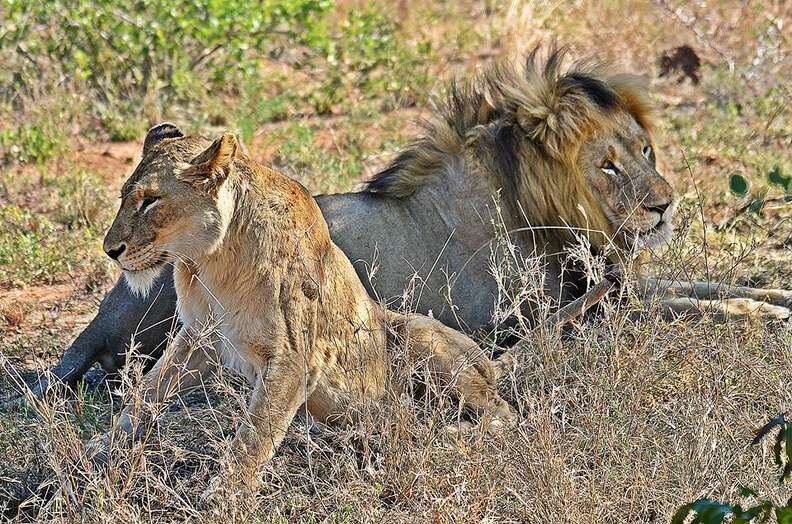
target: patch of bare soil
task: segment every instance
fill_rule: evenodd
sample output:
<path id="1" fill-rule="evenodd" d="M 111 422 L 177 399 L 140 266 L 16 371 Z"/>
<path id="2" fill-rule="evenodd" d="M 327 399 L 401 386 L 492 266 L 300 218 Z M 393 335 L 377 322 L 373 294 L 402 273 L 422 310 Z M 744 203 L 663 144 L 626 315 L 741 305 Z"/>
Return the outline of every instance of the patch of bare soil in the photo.
<path id="1" fill-rule="evenodd" d="M 134 166 L 140 158 L 141 145 L 138 141 L 128 142 L 92 142 L 79 140 L 72 159 L 77 166 L 102 174 L 111 192 L 118 193 L 123 182 L 127 178 Z"/>
<path id="2" fill-rule="evenodd" d="M 0 347 L 5 348 L 3 352 L 17 364 L 26 367 L 42 368 L 51 365 L 61 350 L 88 324 L 95 314 L 98 302 L 105 290 L 89 291 L 77 281 L 55 283 L 51 285 L 32 285 L 3 291 L 0 301 Z"/>
<path id="3" fill-rule="evenodd" d="M 27 327 L 38 327 L 44 322 L 57 321 L 60 326 L 71 328 L 79 324 L 83 315 L 78 314 L 65 308 L 82 301 L 83 294 L 78 292 L 74 283 L 63 283 L 46 286 L 28 286 L 7 291 L 0 301 L 0 314 L 11 329 L 17 329 Z"/>

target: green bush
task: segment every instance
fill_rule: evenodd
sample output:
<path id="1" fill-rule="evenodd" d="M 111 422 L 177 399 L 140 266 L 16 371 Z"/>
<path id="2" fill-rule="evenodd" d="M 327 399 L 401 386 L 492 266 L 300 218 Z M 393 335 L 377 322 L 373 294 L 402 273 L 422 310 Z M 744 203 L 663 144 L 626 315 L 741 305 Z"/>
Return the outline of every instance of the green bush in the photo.
<path id="1" fill-rule="evenodd" d="M 36 79 L 46 75 L 54 64 L 56 76 L 86 82 L 100 100 L 111 102 L 121 99 L 144 100 L 153 90 L 164 103 L 193 98 L 193 91 L 205 92 L 219 86 L 224 88 L 256 72 L 262 57 L 283 39 L 297 40 L 314 18 L 323 16 L 331 3 L 327 0 L 133 0 L 124 3 L 113 0 L 66 0 L 55 2 L 31 2 L 27 0 L 7 0 L 4 4 L 4 19 L 0 25 L 0 51 L 10 57 L 2 78 L 5 94 L 25 89 Z"/>
<path id="2" fill-rule="evenodd" d="M 57 236 L 56 228 L 46 217 L 23 209 L 13 205 L 0 205 L 0 276 L 0 283 L 15 279 L 19 279 L 28 283 L 46 278 L 56 272 L 66 270 L 67 264 L 62 254 L 52 240 Z"/>
<path id="3" fill-rule="evenodd" d="M 313 96 L 314 104 L 318 112 L 324 112 L 332 104 L 341 102 L 339 96 L 345 76 L 349 75 L 365 96 L 391 96 L 389 102 L 410 105 L 415 101 L 417 91 L 422 91 L 428 83 L 428 71 L 424 64 L 430 60 L 431 46 L 426 41 L 410 45 L 400 41 L 396 34 L 397 28 L 393 20 L 378 11 L 368 9 L 361 11 L 353 11 L 340 25 L 340 30 L 337 38 L 320 42 L 320 47 L 330 67 L 322 88 Z"/>
<path id="4" fill-rule="evenodd" d="M 358 179 L 362 171 L 361 154 L 359 144 L 352 142 L 345 143 L 341 153 L 335 154 L 317 145 L 314 129 L 298 122 L 278 132 L 285 140 L 279 148 L 279 158 L 276 163 L 285 173 L 294 178 L 305 183 L 313 190 L 319 192 L 325 192 L 335 190 L 343 191 L 351 188 L 354 180 Z"/>
<path id="5" fill-rule="evenodd" d="M 81 169 L 75 170 L 70 169 L 56 174 L 42 176 L 42 189 L 53 195 L 54 205 L 51 215 L 54 221 L 65 226 L 69 229 L 86 228 L 102 231 L 109 223 L 109 215 L 113 210 L 108 204 L 109 198 L 105 182 L 99 174 Z"/>
<path id="6" fill-rule="evenodd" d="M 3 149 L 0 153 L 0 160 L 7 159 L 12 159 L 22 162 L 36 162 L 40 163 L 56 155 L 64 150 L 65 135 L 62 129 L 50 123 L 42 122 L 23 123 L 19 127 L 0 130 L 0 145 Z"/>
<path id="7" fill-rule="evenodd" d="M 244 106 L 236 124 L 249 136 L 261 123 L 286 119 L 293 114 L 326 113 L 358 107 L 360 99 L 373 100 L 379 110 L 413 104 L 428 82 L 429 44 L 423 41 L 413 42 L 400 38 L 398 25 L 389 15 L 372 8 L 341 10 L 331 0 L 134 0 L 126 3 L 113 0 L 59 0 L 52 2 L 30 2 L 26 0 L 6 0 L 0 18 L 0 102 L 23 107 L 25 100 L 52 92 L 79 93 L 88 113 L 111 140 L 139 139 L 149 122 L 167 115 L 198 115 L 197 121 L 212 120 L 198 109 L 221 100 L 237 100 Z M 270 64 L 278 59 L 296 73 L 296 81 L 285 71 L 273 86 Z M 45 158 L 51 153 L 34 145 L 31 156 Z M 6 141 L 20 141 L 21 137 L 9 136 Z"/>

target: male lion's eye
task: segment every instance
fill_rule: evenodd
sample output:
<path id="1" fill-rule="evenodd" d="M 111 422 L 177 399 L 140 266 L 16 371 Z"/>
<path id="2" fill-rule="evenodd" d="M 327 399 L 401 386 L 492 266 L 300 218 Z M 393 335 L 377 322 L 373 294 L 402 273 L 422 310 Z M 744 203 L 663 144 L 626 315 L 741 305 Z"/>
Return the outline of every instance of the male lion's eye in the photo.
<path id="1" fill-rule="evenodd" d="M 150 196 L 146 196 L 142 201 L 138 209 L 139 213 L 143 213 L 158 201 L 160 197 Z"/>
<path id="2" fill-rule="evenodd" d="M 653 155 L 653 150 L 651 146 L 648 145 L 643 148 L 643 154 L 647 159 L 651 159 L 652 153 Z"/>
<path id="3" fill-rule="evenodd" d="M 610 161 L 609 161 L 604 164 L 603 164 L 601 168 L 603 172 L 611 176 L 615 176 L 617 175 L 619 171 L 617 167 Z"/>

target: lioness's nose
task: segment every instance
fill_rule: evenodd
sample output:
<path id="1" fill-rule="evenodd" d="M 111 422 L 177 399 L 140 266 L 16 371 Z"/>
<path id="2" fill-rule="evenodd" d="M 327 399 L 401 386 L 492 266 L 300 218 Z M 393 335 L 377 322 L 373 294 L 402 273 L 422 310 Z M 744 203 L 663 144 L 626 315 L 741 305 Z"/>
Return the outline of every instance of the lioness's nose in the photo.
<path id="1" fill-rule="evenodd" d="M 664 203 L 644 206 L 648 211 L 656 212 L 662 216 L 672 203 L 668 202 Z"/>
<path id="2" fill-rule="evenodd" d="M 114 260 L 118 260 L 121 254 L 125 251 L 126 247 L 125 243 L 121 243 L 120 245 L 114 248 L 105 247 L 105 251 L 108 256 Z"/>

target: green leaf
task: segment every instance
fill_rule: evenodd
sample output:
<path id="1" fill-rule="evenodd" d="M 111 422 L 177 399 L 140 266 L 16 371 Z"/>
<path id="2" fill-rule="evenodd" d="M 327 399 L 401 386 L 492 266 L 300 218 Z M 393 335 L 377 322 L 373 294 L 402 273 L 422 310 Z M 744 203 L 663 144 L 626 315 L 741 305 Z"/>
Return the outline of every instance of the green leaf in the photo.
<path id="1" fill-rule="evenodd" d="M 774 458 L 776 465 L 784 465 L 782 473 L 778 483 L 782 483 L 792 475 L 792 424 L 785 422 L 782 426 L 779 432 L 773 449 L 774 453 Z M 782 443 L 784 444 L 785 452 L 786 457 L 782 457 L 781 452 Z"/>
<path id="2" fill-rule="evenodd" d="M 729 183 L 731 191 L 737 195 L 742 196 L 746 195 L 749 189 L 749 185 L 747 179 L 743 176 L 739 174 L 734 174 L 730 177 L 730 181 Z"/>
<path id="3" fill-rule="evenodd" d="M 792 183 L 792 176 L 784 175 L 779 165 L 775 165 L 770 171 L 768 175 L 768 180 L 773 184 L 780 186 L 787 192 L 788 192 Z"/>
<path id="4" fill-rule="evenodd" d="M 738 492 L 741 498 L 742 497 L 751 497 L 758 498 L 758 496 L 757 492 L 751 489 L 741 485 L 739 486 L 738 487 Z"/>
<path id="5" fill-rule="evenodd" d="M 677 510 L 674 514 L 671 520 L 671 524 L 683 524 L 686 518 L 690 512 L 692 508 L 692 504 L 686 504 L 677 509 Z"/>
<path id="6" fill-rule="evenodd" d="M 730 505 L 710 499 L 700 499 L 692 504 L 692 509 L 698 514 L 691 524 L 722 524 L 726 516 L 734 511 L 734 508 Z"/>
<path id="7" fill-rule="evenodd" d="M 788 506 L 780 507 L 776 508 L 775 514 L 778 524 L 792 524 L 792 499 L 790 499 Z"/>
<path id="8" fill-rule="evenodd" d="M 764 521 L 769 517 L 772 506 L 772 502 L 766 501 L 745 511 L 740 510 L 739 506 L 736 506 L 731 524 L 749 524 L 754 519 L 761 516 L 760 522 Z"/>
<path id="9" fill-rule="evenodd" d="M 783 462 L 782 461 L 781 451 L 784 438 L 784 430 L 782 425 L 782 430 L 778 432 L 773 448 L 773 452 L 774 462 L 777 466 L 781 466 Z"/>
<path id="10" fill-rule="evenodd" d="M 749 211 L 756 214 L 760 213 L 763 209 L 765 205 L 765 201 L 764 198 L 754 198 L 750 203 L 748 207 Z"/>

